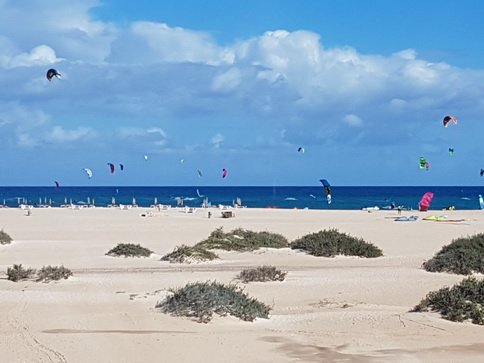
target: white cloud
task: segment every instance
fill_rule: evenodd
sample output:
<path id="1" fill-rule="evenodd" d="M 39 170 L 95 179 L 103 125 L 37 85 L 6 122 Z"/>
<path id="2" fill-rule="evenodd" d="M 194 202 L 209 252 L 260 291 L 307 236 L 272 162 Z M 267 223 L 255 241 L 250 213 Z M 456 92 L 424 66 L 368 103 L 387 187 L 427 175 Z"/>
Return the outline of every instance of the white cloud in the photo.
<path id="1" fill-rule="evenodd" d="M 404 50 L 394 53 L 394 56 L 399 57 L 405 60 L 415 60 L 417 57 L 417 52 L 413 49 L 408 49 Z"/>
<path id="2" fill-rule="evenodd" d="M 221 143 L 224 141 L 224 136 L 222 134 L 218 133 L 211 138 L 211 142 L 214 148 L 219 148 Z"/>
<path id="3" fill-rule="evenodd" d="M 112 51 L 109 60 L 115 62 L 144 63 L 144 64 L 166 62 L 191 62 L 212 65 L 226 64 L 233 61 L 233 55 L 226 48 L 216 45 L 208 33 L 194 31 L 178 27 L 173 28 L 163 23 L 143 22 L 139 21 L 132 24 L 129 30 L 118 34 L 119 36 L 112 44 Z"/>
<path id="4" fill-rule="evenodd" d="M 225 72 L 218 75 L 214 78 L 212 83 L 211 88 L 215 91 L 227 92 L 236 89 L 240 85 L 241 81 L 242 75 L 239 69 L 234 67 Z"/>
<path id="5" fill-rule="evenodd" d="M 9 57 L 4 54 L 4 60 L 0 62 L 0 67 L 3 67 L 7 69 L 10 69 L 18 67 L 25 67 L 39 65 L 49 65 L 58 62 L 62 60 L 61 58 L 57 58 L 54 50 L 50 47 L 46 45 L 41 45 L 34 48 L 28 53 L 22 53 Z"/>
<path id="6" fill-rule="evenodd" d="M 361 118 L 356 115 L 352 114 L 348 114 L 343 117 L 343 122 L 351 126 L 362 126 L 363 124 L 363 122 Z"/>
<path id="7" fill-rule="evenodd" d="M 89 127 L 79 127 L 76 129 L 67 130 L 60 126 L 54 126 L 45 136 L 45 140 L 52 143 L 70 143 L 74 142 L 88 138 L 92 138 L 96 136 L 96 132 Z"/>

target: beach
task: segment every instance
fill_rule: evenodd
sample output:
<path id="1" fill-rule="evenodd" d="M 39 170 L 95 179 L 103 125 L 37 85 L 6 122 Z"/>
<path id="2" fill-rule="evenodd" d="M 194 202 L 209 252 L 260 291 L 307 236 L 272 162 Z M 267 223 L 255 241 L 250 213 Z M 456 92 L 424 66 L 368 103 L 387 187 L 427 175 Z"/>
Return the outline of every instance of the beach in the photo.
<path id="1" fill-rule="evenodd" d="M 438 313 L 413 313 L 409 312 L 428 292 L 459 283 L 465 276 L 426 272 L 420 266 L 453 239 L 484 232 L 484 212 L 479 210 L 427 211 L 402 211 L 403 216 L 418 215 L 417 221 L 396 222 L 397 210 L 372 211 L 239 208 L 233 209 L 234 218 L 222 218 L 220 209 L 211 208 L 212 217 L 208 219 L 208 210 L 199 208 L 191 214 L 176 208 L 164 210 L 140 207 L 123 210 L 116 208 L 33 208 L 30 214 L 19 208 L 0 208 L 0 227 L 13 238 L 12 244 L 0 245 L 1 362 L 328 362 L 337 361 L 360 362 L 481 362 L 484 355 L 483 327 L 466 322 L 460 323 L 443 320 Z M 291 240 L 320 230 L 333 228 L 372 243 L 383 250 L 384 256 L 370 259 L 353 257 L 324 258 L 289 249 L 262 249 L 252 252 L 217 252 L 221 259 L 204 263 L 177 264 L 159 260 L 179 245 L 195 245 L 220 226 L 227 232 L 236 228 L 279 233 Z M 156 303 L 164 299 L 170 290 L 197 281 L 215 281 L 223 283 L 238 283 L 248 294 L 272 307 L 269 319 L 245 322 L 233 317 L 216 317 L 206 325 L 189 318 L 169 316 L 155 308 Z M 74 275 L 58 282 L 8 281 L 6 272 L 14 264 L 39 269 L 43 266 L 66 266 Z M 242 269 L 269 264 L 287 272 L 286 281 L 242 284 L 233 279 Z M 120 243 L 136 243 L 155 252 L 148 258 L 125 258 L 106 256 L 107 252 Z M 448 215 L 448 221 L 424 221 L 423 216 Z"/>

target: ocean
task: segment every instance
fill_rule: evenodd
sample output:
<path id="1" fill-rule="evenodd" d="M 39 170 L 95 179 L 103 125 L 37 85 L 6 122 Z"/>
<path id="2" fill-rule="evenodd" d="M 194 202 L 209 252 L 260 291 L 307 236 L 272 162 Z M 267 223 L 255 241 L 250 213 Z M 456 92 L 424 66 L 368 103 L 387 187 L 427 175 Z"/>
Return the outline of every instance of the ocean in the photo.
<path id="1" fill-rule="evenodd" d="M 484 187 L 471 187 L 449 186 L 425 187 L 355 186 L 332 186 L 332 203 L 328 204 L 323 187 L 267 186 L 261 187 L 110 187 L 0 187 L 0 204 L 10 207 L 18 207 L 21 203 L 35 206 L 48 205 L 55 207 L 70 203 L 77 204 L 92 204 L 102 207 L 111 204 L 130 204 L 134 202 L 141 207 L 147 207 L 157 203 L 175 206 L 182 197 L 184 206 L 199 207 L 206 198 L 214 207 L 220 204 L 231 205 L 239 198 L 243 206 L 259 208 L 274 207 L 287 209 L 300 208 L 331 210 L 357 210 L 367 207 L 387 207 L 392 204 L 409 209 L 418 209 L 418 203 L 425 192 L 435 193 L 429 210 L 440 210 L 452 206 L 456 209 L 473 210 L 479 209 L 478 195 L 484 193 Z"/>

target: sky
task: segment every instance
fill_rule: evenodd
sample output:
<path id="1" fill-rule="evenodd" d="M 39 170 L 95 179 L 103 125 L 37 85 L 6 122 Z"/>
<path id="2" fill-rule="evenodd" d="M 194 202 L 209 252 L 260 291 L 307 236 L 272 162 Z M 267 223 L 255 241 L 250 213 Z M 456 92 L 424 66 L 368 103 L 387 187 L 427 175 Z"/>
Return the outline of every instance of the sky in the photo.
<path id="1" fill-rule="evenodd" d="M 484 166 L 484 68 L 483 27 L 484 2 L 479 0 L 300 0 L 163 0 L 70 0 L 0 0 L 0 186 L 53 186 L 56 180 L 63 186 L 314 186 L 325 178 L 334 186 L 481 186 L 484 182 L 479 172 Z M 54 67 L 62 76 L 48 81 L 46 71 Z M 442 120 L 449 114 L 459 121 L 444 128 Z M 424 156 L 431 166 L 428 171 L 419 168 L 419 158 Z M 107 163 L 113 163 L 117 169 L 111 174 Z M 91 168 L 93 175 L 90 179 L 83 168 Z M 229 171 L 222 179 L 222 169 Z"/>

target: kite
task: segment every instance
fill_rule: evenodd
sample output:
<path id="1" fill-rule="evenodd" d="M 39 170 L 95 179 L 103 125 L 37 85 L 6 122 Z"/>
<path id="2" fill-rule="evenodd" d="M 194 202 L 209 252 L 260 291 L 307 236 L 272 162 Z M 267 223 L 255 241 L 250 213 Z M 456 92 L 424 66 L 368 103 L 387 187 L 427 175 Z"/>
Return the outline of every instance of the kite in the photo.
<path id="1" fill-rule="evenodd" d="M 298 150 L 298 152 L 305 153 L 305 149 L 303 147 L 299 147 Z"/>
<path id="2" fill-rule="evenodd" d="M 453 148 L 449 148 L 449 153 L 450 155 L 454 155 L 454 149 Z"/>
<path id="3" fill-rule="evenodd" d="M 55 184 L 56 188 L 59 188 L 60 186 L 58 181 L 55 181 Z"/>
<path id="4" fill-rule="evenodd" d="M 121 172 L 123 169 L 124 171 L 124 165 L 123 164 L 119 164 Z"/>
<path id="5" fill-rule="evenodd" d="M 421 156 L 419 160 L 420 164 L 420 169 L 424 169 L 425 167 L 426 159 L 422 157 Z"/>
<path id="6" fill-rule="evenodd" d="M 148 156 L 146 155 L 144 155 L 144 159 L 147 160 L 148 160 Z"/>
<path id="7" fill-rule="evenodd" d="M 225 178 L 227 176 L 228 172 L 224 167 L 223 171 L 222 178 Z"/>
<path id="8" fill-rule="evenodd" d="M 197 168 L 198 176 L 201 177 L 202 177 L 202 172 L 198 169 Z"/>
<path id="9" fill-rule="evenodd" d="M 111 163 L 107 163 L 107 166 L 108 164 L 110 168 L 110 172 L 112 175 L 115 171 L 115 165 Z"/>
<path id="10" fill-rule="evenodd" d="M 419 203 L 419 210 L 422 211 L 428 211 L 428 207 L 429 208 L 434 195 L 434 193 L 429 192 L 424 194 L 420 202 Z"/>
<path id="11" fill-rule="evenodd" d="M 451 121 L 455 124 L 458 124 L 458 122 L 454 117 L 450 116 L 446 116 L 443 120 L 443 125 L 444 127 L 448 127 L 449 122 Z"/>
<path id="12" fill-rule="evenodd" d="M 430 167 L 430 165 L 426 160 L 425 158 L 421 157 L 420 158 L 420 169 L 424 169 L 424 168 L 428 171 Z"/>
<path id="13" fill-rule="evenodd" d="M 484 174 L 484 169 L 481 169 L 480 174 L 481 178 Z"/>
<path id="14" fill-rule="evenodd" d="M 91 176 L 92 178 L 93 173 L 92 173 L 91 169 L 87 168 L 82 169 L 86 172 L 90 180 Z"/>
<path id="15" fill-rule="evenodd" d="M 331 187 L 328 181 L 324 179 L 321 179 L 320 181 L 324 187 L 326 196 L 327 198 L 328 204 L 331 204 L 332 199 L 331 194 Z"/>
<path id="16" fill-rule="evenodd" d="M 61 79 L 61 75 L 60 74 L 56 69 L 49 69 L 47 72 L 46 76 L 49 82 L 50 81 L 51 81 L 54 76 L 58 79 Z"/>

